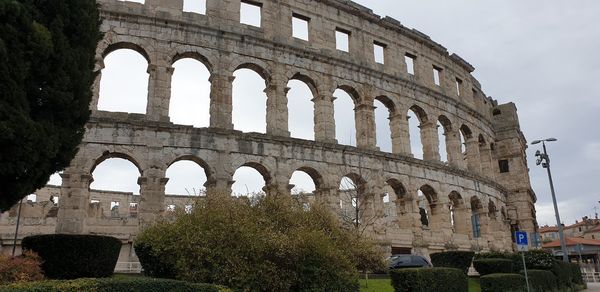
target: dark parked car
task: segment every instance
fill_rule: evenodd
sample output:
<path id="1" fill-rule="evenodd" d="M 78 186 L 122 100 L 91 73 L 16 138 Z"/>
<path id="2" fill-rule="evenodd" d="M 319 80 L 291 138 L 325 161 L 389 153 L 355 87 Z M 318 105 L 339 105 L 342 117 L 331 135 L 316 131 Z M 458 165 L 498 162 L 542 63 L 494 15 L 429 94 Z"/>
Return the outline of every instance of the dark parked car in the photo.
<path id="1" fill-rule="evenodd" d="M 393 255 L 388 260 L 389 266 L 388 264 L 389 269 L 411 268 L 415 268 L 420 267 L 429 268 L 433 266 L 425 257 L 417 255 Z"/>

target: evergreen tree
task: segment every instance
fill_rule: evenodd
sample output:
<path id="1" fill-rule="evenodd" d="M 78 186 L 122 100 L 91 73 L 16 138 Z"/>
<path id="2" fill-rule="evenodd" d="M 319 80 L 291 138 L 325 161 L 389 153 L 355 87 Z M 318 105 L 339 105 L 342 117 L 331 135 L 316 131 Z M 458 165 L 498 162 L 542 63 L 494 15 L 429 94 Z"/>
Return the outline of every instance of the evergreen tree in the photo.
<path id="1" fill-rule="evenodd" d="M 50 175 L 67 167 L 76 153 L 84 133 L 84 126 L 89 117 L 89 104 L 91 97 L 91 86 L 95 77 L 93 70 L 96 46 L 101 37 L 99 12 L 95 0 L 0 0 L 0 210 L 6 210 L 22 198 L 45 185 Z"/>

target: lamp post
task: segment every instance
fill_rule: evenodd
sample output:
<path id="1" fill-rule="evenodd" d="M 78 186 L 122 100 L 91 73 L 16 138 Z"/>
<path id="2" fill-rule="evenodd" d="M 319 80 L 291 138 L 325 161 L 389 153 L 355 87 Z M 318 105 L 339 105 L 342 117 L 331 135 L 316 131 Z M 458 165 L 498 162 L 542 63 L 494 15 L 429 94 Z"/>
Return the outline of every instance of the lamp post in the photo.
<path id="1" fill-rule="evenodd" d="M 558 230 L 560 243 L 564 262 L 569 262 L 567 249 L 564 236 L 563 229 L 560 218 L 557 203 L 550 167 L 550 159 L 547 153 L 545 142 L 552 142 L 558 140 L 554 138 L 548 138 L 541 140 L 536 140 L 531 142 L 532 145 L 539 144 L 541 141 L 543 148 L 543 154 L 538 149 L 535 154 L 537 158 L 536 165 L 540 165 L 541 164 L 543 168 L 546 168 L 549 180 L 552 198 L 554 207 Z"/>

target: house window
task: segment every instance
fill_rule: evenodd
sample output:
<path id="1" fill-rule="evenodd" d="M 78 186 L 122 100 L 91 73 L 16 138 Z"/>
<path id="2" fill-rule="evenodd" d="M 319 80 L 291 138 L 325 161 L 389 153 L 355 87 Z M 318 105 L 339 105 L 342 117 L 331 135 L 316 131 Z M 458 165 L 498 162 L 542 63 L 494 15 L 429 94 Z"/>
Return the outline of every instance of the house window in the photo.
<path id="1" fill-rule="evenodd" d="M 261 4 L 256 2 L 246 1 L 242 1 L 240 8 L 240 23 L 249 25 L 257 27 L 261 27 Z"/>
<path id="2" fill-rule="evenodd" d="M 506 159 L 502 159 L 504 160 L 499 160 L 498 162 L 500 173 L 505 173 L 509 172 L 509 161 Z"/>
<path id="3" fill-rule="evenodd" d="M 433 66 L 433 74 L 434 84 L 440 86 L 441 84 L 441 73 L 442 69 L 436 66 Z"/>
<path id="4" fill-rule="evenodd" d="M 183 3 L 183 11 L 185 12 L 189 12 L 201 14 L 206 14 L 206 0 L 184 0 Z"/>
<path id="5" fill-rule="evenodd" d="M 294 13 L 292 16 L 292 33 L 294 38 L 303 39 L 301 40 L 309 41 L 309 22 L 310 18 L 297 14 Z"/>
<path id="6" fill-rule="evenodd" d="M 473 235 L 474 238 L 478 238 L 481 236 L 480 225 L 480 221 L 479 214 L 472 214 L 471 218 Z"/>
<path id="7" fill-rule="evenodd" d="M 385 49 L 386 45 L 378 42 L 374 42 L 373 44 L 374 50 L 374 59 L 376 63 L 383 64 L 385 63 Z"/>
<path id="8" fill-rule="evenodd" d="M 349 52 L 349 44 L 350 32 L 339 28 L 337 28 L 335 32 L 336 42 L 336 49 L 341 51 L 348 52 Z"/>
<path id="9" fill-rule="evenodd" d="M 407 53 L 405 56 L 405 61 L 407 69 L 407 73 L 411 75 L 415 75 L 415 64 L 416 56 L 412 55 Z"/>

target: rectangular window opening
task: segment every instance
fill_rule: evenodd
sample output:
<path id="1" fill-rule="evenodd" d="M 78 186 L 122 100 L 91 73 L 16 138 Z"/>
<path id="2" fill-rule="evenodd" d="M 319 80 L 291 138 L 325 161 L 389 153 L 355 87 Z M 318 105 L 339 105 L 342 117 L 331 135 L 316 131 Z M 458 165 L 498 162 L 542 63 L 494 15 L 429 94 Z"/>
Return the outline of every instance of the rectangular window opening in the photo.
<path id="1" fill-rule="evenodd" d="M 294 13 L 292 16 L 292 34 L 294 38 L 303 39 L 301 40 L 309 41 L 309 24 L 310 18 L 297 14 Z"/>
<path id="2" fill-rule="evenodd" d="M 458 96 L 462 95 L 461 94 L 461 90 L 463 81 L 461 79 L 457 78 L 456 79 L 456 91 Z"/>
<path id="3" fill-rule="evenodd" d="M 374 50 L 374 59 L 376 63 L 384 64 L 385 62 L 385 49 L 386 45 L 378 42 L 374 42 L 373 44 Z"/>
<path id="4" fill-rule="evenodd" d="M 167 210 L 165 211 L 170 212 L 174 212 L 176 208 L 177 207 L 173 204 L 169 204 L 168 206 L 167 204 Z"/>
<path id="5" fill-rule="evenodd" d="M 91 198 L 90 203 L 94 204 L 95 203 L 100 203 L 100 200 L 96 199 L 92 199 Z"/>
<path id="6" fill-rule="evenodd" d="M 183 11 L 185 12 L 189 12 L 206 15 L 206 1 L 208 0 L 184 0 L 183 3 Z"/>
<path id="7" fill-rule="evenodd" d="M 257 2 L 245 1 L 241 1 L 240 12 L 240 23 L 257 27 L 261 27 L 261 13 L 262 5 Z"/>
<path id="8" fill-rule="evenodd" d="M 507 159 L 503 159 L 498 161 L 500 172 L 501 173 L 505 173 L 509 172 L 509 161 Z"/>
<path id="9" fill-rule="evenodd" d="M 348 52 L 349 52 L 349 46 L 350 32 L 345 30 L 339 29 L 339 28 L 335 30 L 336 44 L 336 49 L 341 51 Z"/>
<path id="10" fill-rule="evenodd" d="M 31 194 L 26 197 L 26 201 L 37 202 L 37 195 L 35 194 Z"/>
<path id="11" fill-rule="evenodd" d="M 184 210 L 186 214 L 191 214 L 191 213 L 193 209 L 193 205 L 185 205 Z"/>
<path id="12" fill-rule="evenodd" d="M 415 70 L 414 63 L 415 65 L 416 56 L 410 54 L 406 54 L 405 57 L 405 61 L 407 69 L 407 73 L 411 75 L 415 75 Z"/>
<path id="13" fill-rule="evenodd" d="M 434 66 L 433 67 L 433 74 L 434 84 L 440 86 L 441 84 L 441 79 L 440 81 L 441 75 L 441 73 L 442 69 L 438 67 Z"/>

